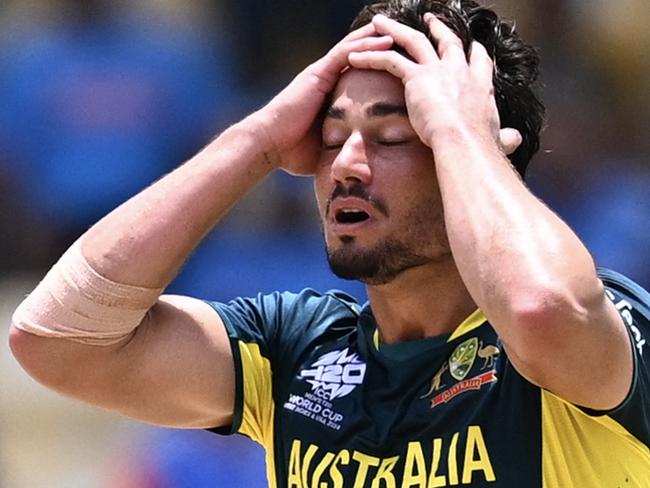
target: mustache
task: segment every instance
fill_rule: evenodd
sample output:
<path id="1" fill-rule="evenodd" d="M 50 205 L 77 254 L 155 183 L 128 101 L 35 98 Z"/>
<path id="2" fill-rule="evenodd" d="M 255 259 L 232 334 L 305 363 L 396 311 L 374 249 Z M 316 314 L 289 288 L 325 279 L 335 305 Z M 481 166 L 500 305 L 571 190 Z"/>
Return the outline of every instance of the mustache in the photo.
<path id="1" fill-rule="evenodd" d="M 385 217 L 389 216 L 388 208 L 384 201 L 376 197 L 369 193 L 364 185 L 360 183 L 355 183 L 349 186 L 345 186 L 339 183 L 338 182 L 327 202 L 326 216 L 329 216 L 331 204 L 336 198 L 343 197 L 355 197 L 365 201 L 369 204 Z"/>

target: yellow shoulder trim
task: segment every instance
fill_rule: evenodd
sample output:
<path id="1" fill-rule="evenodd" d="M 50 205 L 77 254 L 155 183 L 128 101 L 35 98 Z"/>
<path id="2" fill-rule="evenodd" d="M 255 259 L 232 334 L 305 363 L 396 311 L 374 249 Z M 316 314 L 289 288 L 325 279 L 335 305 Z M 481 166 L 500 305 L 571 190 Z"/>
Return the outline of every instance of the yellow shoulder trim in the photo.
<path id="1" fill-rule="evenodd" d="M 476 329 L 480 326 L 487 320 L 485 316 L 481 310 L 479 308 L 468 317 L 457 327 L 449 338 L 447 342 L 450 342 L 465 334 L 466 334 Z"/>
<path id="2" fill-rule="evenodd" d="M 243 396 L 242 419 L 239 432 L 249 437 L 263 446 L 266 452 L 267 476 L 270 486 L 276 486 L 275 477 L 274 454 L 274 404 L 272 392 L 272 377 L 270 361 L 262 355 L 258 344 L 239 342 L 240 355 L 243 378 Z"/>
<path id="3" fill-rule="evenodd" d="M 588 415 L 578 408 L 547 391 L 542 390 L 542 462 L 543 488 L 621 487 L 632 488 L 650 488 L 650 449 L 636 438 L 615 420 L 606 415 L 596 417 Z"/>

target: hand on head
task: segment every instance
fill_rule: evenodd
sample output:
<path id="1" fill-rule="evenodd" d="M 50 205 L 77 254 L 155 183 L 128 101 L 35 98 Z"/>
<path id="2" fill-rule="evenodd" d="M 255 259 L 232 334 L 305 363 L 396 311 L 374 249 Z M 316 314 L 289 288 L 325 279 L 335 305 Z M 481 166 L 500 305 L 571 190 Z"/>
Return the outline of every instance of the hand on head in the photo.
<path id="1" fill-rule="evenodd" d="M 348 56 L 353 52 L 369 51 L 378 52 L 389 49 L 394 41 L 388 36 L 378 35 L 373 24 L 369 24 L 350 33 L 338 43 L 324 56 L 306 68 L 266 106 L 251 116 L 263 138 L 262 142 L 266 156 L 270 163 L 293 174 L 302 175 L 313 175 L 320 150 L 320 127 L 317 127 L 318 118 L 327 97 L 334 88 L 342 71 L 348 67 Z"/>
<path id="2" fill-rule="evenodd" d="M 450 131 L 469 131 L 477 137 L 493 142 L 506 154 L 512 154 L 521 142 L 521 135 L 514 129 L 500 129 L 492 83 L 493 63 L 482 45 L 474 41 L 469 61 L 466 57 L 461 41 L 446 25 L 430 13 L 424 16 L 437 43 L 437 50 L 423 33 L 386 17 L 377 14 L 372 22 L 350 33 L 338 43 L 324 56 L 306 68 L 266 106 L 251 116 L 261 137 L 265 155 L 270 164 L 296 175 L 310 175 L 314 173 L 320 149 L 319 115 L 328 96 L 334 89 L 342 72 L 349 66 L 361 69 L 385 70 L 403 81 L 410 122 L 423 142 L 431 147 L 436 136 L 446 137 Z M 395 43 L 406 51 L 412 60 L 392 49 Z"/>
<path id="3" fill-rule="evenodd" d="M 470 134 L 485 141 L 491 141 L 506 154 L 514 152 L 521 142 L 521 135 L 514 129 L 500 129 L 500 121 L 494 96 L 493 77 L 494 63 L 483 46 L 474 40 L 468 60 L 459 37 L 439 19 L 429 13 L 423 17 L 437 46 L 433 46 L 424 33 L 381 15 L 376 15 L 372 21 L 377 33 L 392 38 L 398 46 L 408 53 L 408 57 L 394 50 L 366 50 L 362 52 L 351 52 L 348 57 L 351 66 L 361 69 L 384 70 L 403 81 L 405 92 L 405 97 L 411 123 L 423 142 L 431 147 L 438 141 L 455 134 Z"/>

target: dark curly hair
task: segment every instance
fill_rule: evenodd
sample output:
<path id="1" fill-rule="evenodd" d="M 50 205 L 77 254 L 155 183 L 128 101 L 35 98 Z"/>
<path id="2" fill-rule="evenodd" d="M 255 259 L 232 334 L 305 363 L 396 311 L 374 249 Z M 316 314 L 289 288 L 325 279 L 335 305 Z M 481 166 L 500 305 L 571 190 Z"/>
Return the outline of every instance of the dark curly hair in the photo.
<path id="1" fill-rule="evenodd" d="M 426 34 L 429 40 L 436 46 L 422 15 L 430 11 L 446 24 L 462 41 L 466 55 L 469 56 L 472 41 L 478 41 L 484 46 L 494 62 L 495 67 L 493 80 L 495 92 L 495 97 L 502 127 L 516 128 L 524 138 L 522 144 L 509 158 L 519 174 L 523 176 L 532 157 L 540 149 L 539 135 L 544 123 L 545 108 L 534 91 L 539 71 L 539 57 L 536 49 L 524 43 L 516 32 L 514 26 L 500 19 L 495 12 L 471 0 L 389 0 L 371 4 L 364 7 L 353 21 L 351 31 L 370 22 L 374 15 L 381 14 L 407 25 Z M 401 48 L 395 49 L 403 54 L 407 54 Z"/>

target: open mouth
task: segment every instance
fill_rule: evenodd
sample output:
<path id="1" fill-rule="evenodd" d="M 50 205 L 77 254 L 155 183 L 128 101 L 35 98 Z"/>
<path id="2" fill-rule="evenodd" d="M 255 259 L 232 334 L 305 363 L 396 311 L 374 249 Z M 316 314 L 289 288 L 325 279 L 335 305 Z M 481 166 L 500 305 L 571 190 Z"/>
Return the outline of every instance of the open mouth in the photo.
<path id="1" fill-rule="evenodd" d="M 362 210 L 356 209 L 340 209 L 335 214 L 335 222 L 342 224 L 353 224 L 363 222 L 369 219 L 370 217 L 368 213 Z"/>

